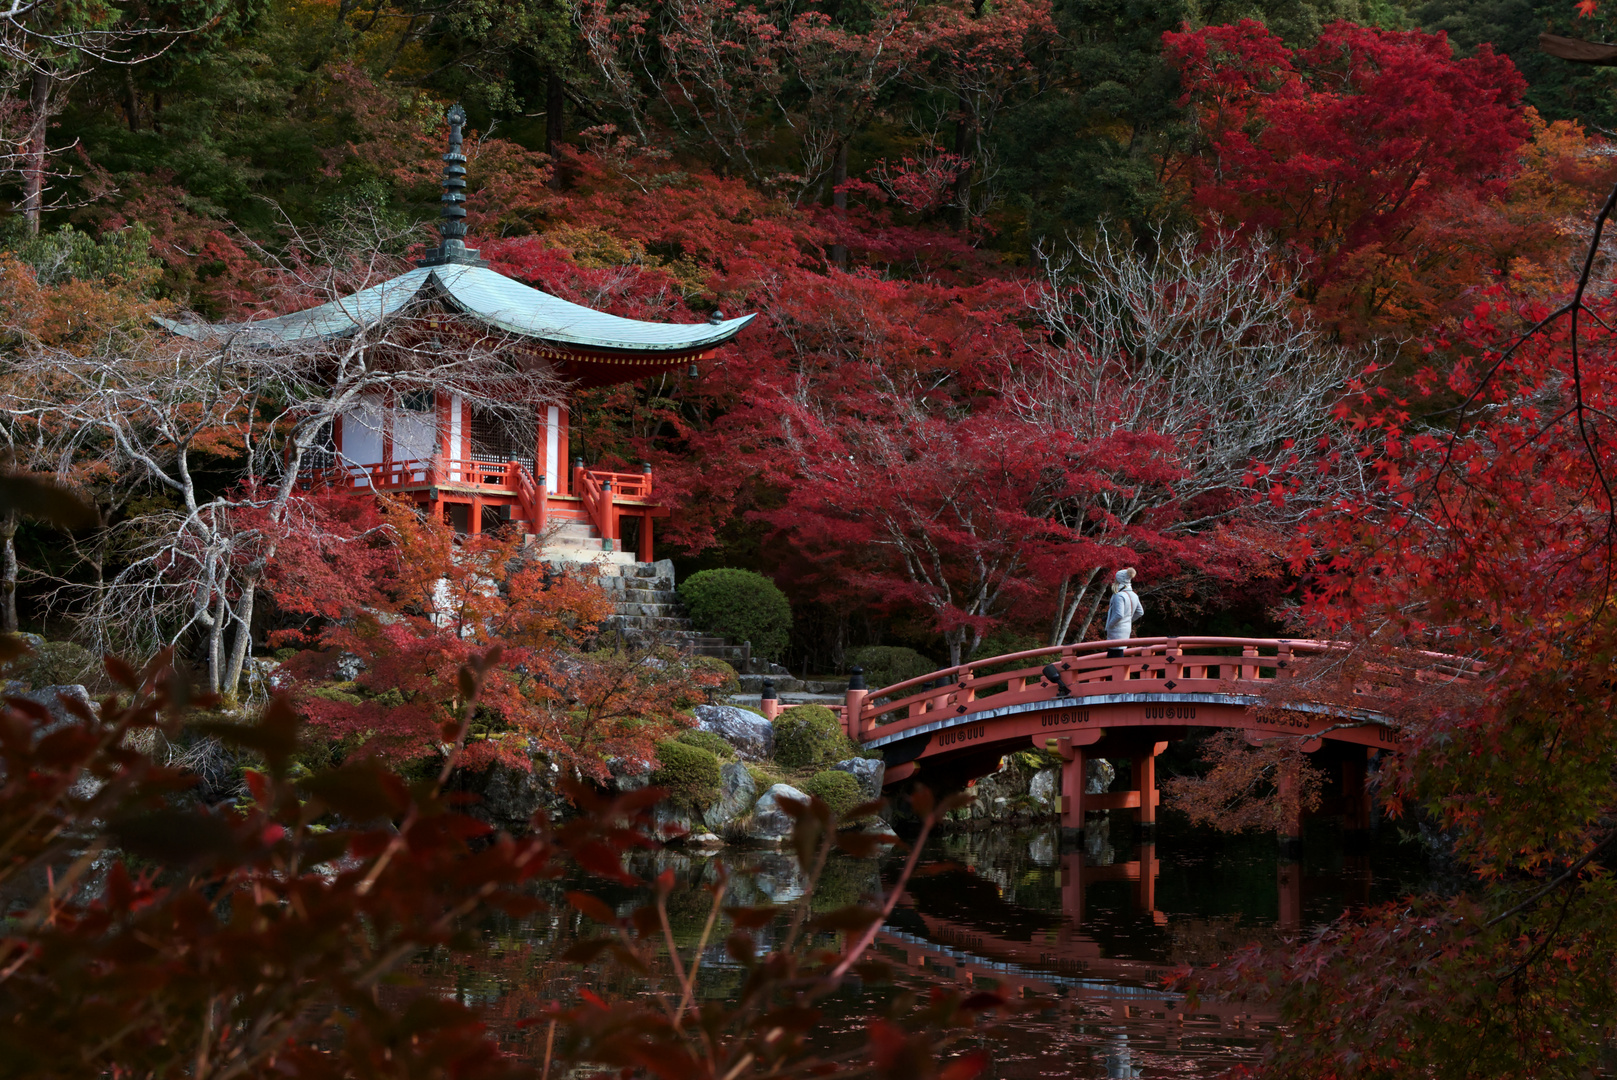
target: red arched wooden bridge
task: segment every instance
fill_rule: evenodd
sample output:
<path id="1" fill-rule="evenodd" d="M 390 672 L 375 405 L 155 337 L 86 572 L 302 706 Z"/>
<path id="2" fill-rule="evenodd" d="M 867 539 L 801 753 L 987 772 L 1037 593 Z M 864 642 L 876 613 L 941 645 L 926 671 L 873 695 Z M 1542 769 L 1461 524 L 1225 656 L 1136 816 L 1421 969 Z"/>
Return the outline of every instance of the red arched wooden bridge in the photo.
<path id="1" fill-rule="evenodd" d="M 1062 758 L 1062 825 L 1079 829 L 1085 810 L 1134 809 L 1141 824 L 1154 824 L 1156 806 L 1155 757 L 1191 726 L 1243 729 L 1253 741 L 1276 736 L 1300 737 L 1306 751 L 1333 744 L 1321 764 L 1339 765 L 1349 824 L 1366 824 L 1369 806 L 1364 783 L 1367 752 L 1396 746 L 1397 732 L 1373 706 L 1375 689 L 1366 686 L 1364 709 L 1288 701 L 1283 708 L 1259 709 L 1278 680 L 1292 677 L 1300 660 L 1344 652 L 1344 646 L 1319 641 L 1220 637 L 1152 637 L 1090 643 L 1022 652 L 975 661 L 879 689 L 850 688 L 841 714 L 850 736 L 867 749 L 880 750 L 887 764 L 885 784 L 891 786 L 918 775 L 937 779 L 932 786 L 954 786 L 995 771 L 1003 755 L 1028 748 L 1052 749 Z M 1085 757 L 1130 759 L 1133 790 L 1084 795 Z M 1388 672 L 1401 679 L 1470 678 L 1476 669 L 1470 661 L 1432 655 L 1430 672 Z"/>

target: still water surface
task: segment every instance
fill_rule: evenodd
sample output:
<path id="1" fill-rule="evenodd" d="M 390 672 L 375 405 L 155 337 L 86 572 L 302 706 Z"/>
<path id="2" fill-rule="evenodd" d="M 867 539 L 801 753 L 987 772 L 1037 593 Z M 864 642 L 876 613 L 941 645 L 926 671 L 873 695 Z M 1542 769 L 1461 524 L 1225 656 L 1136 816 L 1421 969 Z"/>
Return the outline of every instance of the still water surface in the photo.
<path id="1" fill-rule="evenodd" d="M 1138 843 L 1131 820 L 1092 823 L 1083 844 L 1062 846 L 1053 831 L 1001 827 L 933 838 L 924 857 L 943 871 L 917 880 L 876 943 L 900 984 L 951 981 L 964 988 L 999 982 L 1046 1003 L 1013 1018 L 976 1043 L 991 1052 L 991 1078 L 1213 1077 L 1239 1062 L 1257 1060 L 1276 1025 L 1238 1005 L 1203 1002 L 1193 1015 L 1162 981 L 1181 965 L 1210 964 L 1252 941 L 1272 942 L 1329 921 L 1351 908 L 1401 897 L 1421 887 L 1427 872 L 1420 848 L 1385 827 L 1352 855 L 1326 825 L 1310 832 L 1302 863 L 1283 862 L 1271 836 L 1228 837 L 1191 828 L 1169 815 L 1153 844 Z M 546 999 L 573 1003 L 580 987 L 621 994 L 635 991 L 629 977 L 567 968 L 552 957 L 583 928 L 561 908 L 533 920 L 487 928 L 484 953 L 469 964 L 426 965 L 429 983 L 492 1008 L 508 1021 L 512 1049 L 533 1053 L 531 1028 L 523 1035 L 514 1021 L 534 1015 Z M 670 908 L 687 941 L 694 943 L 709 902 L 702 885 L 714 881 L 721 863 L 732 876 L 731 903 L 787 902 L 801 895 L 802 881 L 789 856 L 774 852 L 730 850 L 710 857 L 664 852 L 635 869 L 644 874 L 671 867 L 681 881 Z M 815 908 L 827 910 L 869 895 L 895 872 L 902 854 L 894 852 L 875 860 L 840 859 L 830 867 Z M 740 977 L 715 948 L 704 967 L 704 996 L 724 997 Z M 847 994 L 838 1028 L 853 1036 L 868 989 Z M 624 913 L 645 900 L 624 889 L 590 888 Z"/>

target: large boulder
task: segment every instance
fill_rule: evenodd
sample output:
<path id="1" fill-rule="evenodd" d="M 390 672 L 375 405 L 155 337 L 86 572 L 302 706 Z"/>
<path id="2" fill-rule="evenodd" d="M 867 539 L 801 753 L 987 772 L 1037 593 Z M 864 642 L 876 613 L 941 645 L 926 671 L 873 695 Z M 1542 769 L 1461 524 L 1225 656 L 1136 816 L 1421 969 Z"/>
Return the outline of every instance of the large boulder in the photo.
<path id="1" fill-rule="evenodd" d="M 776 784 L 767 790 L 754 806 L 751 821 L 746 834 L 749 839 L 770 842 L 780 842 L 790 838 L 795 821 L 780 805 L 781 800 L 788 799 L 806 803 L 810 797 L 798 789 L 786 784 Z"/>
<path id="2" fill-rule="evenodd" d="M 1029 784 L 1028 794 L 1035 806 L 1044 811 L 1052 811 L 1056 809 L 1059 790 L 1059 771 L 1054 768 L 1044 768 L 1035 773 Z"/>
<path id="3" fill-rule="evenodd" d="M 470 808 L 470 814 L 497 827 L 516 833 L 526 832 L 536 814 L 553 818 L 563 813 L 567 805 L 565 798 L 558 792 L 554 782 L 558 773 L 557 767 L 536 759 L 530 769 L 497 763 L 481 773 L 466 777 L 468 789 L 480 796 L 480 801 Z"/>
<path id="4" fill-rule="evenodd" d="M 885 763 L 880 759 L 855 758 L 837 762 L 830 767 L 835 770 L 850 773 L 859 784 L 861 802 L 873 802 L 880 798 L 885 771 Z"/>
<path id="5" fill-rule="evenodd" d="M 48 712 L 49 718 L 44 725 L 35 732 L 36 736 L 42 737 L 76 718 L 72 706 L 76 704 L 86 711 L 93 712 L 94 704 L 86 688 L 80 684 L 46 686 L 36 690 L 20 692 L 8 692 L 8 696 L 38 704 Z"/>
<path id="6" fill-rule="evenodd" d="M 757 785 L 751 774 L 741 762 L 734 761 L 725 763 L 720 770 L 719 798 L 704 811 L 703 818 L 708 828 L 716 831 L 747 813 L 757 800 Z"/>
<path id="7" fill-rule="evenodd" d="M 694 711 L 698 728 L 718 735 L 736 749 L 738 755 L 745 761 L 760 761 L 773 757 L 775 745 L 774 730 L 770 722 L 757 714 L 734 706 L 716 705 L 698 705 Z"/>
<path id="8" fill-rule="evenodd" d="M 1085 782 L 1085 794 L 1101 794 L 1107 792 L 1116 775 L 1116 771 L 1109 761 L 1103 758 L 1092 758 L 1085 762 L 1086 777 Z"/>

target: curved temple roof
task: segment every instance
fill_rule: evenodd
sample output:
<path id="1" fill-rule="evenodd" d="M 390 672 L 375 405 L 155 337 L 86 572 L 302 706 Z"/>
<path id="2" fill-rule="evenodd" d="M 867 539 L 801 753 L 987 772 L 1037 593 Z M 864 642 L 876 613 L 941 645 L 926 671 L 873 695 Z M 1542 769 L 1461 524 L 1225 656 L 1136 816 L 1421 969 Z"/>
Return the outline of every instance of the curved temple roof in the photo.
<path id="1" fill-rule="evenodd" d="M 451 264 L 421 267 L 347 297 L 292 314 L 252 322 L 216 324 L 188 323 L 158 318 L 167 330 L 197 340 L 222 340 L 240 337 L 272 346 L 345 336 L 388 320 L 416 302 L 436 299 L 497 329 L 574 352 L 641 355 L 682 355 L 703 352 L 731 340 L 754 316 L 697 324 L 661 323 L 622 318 L 574 304 L 477 265 Z"/>

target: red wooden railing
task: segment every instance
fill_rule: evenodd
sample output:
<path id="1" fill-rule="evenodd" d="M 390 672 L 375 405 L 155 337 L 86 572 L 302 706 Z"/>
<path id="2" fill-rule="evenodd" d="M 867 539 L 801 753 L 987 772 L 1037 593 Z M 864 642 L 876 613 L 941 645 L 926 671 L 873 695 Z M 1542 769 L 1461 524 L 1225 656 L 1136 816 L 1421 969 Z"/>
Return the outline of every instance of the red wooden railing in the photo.
<path id="1" fill-rule="evenodd" d="M 653 479 L 649 467 L 638 473 L 605 471 L 574 466 L 573 491 L 580 499 L 588 520 L 599 533 L 603 541 L 603 550 L 614 550 L 620 539 L 620 512 L 617 505 L 619 500 L 650 501 L 653 489 Z"/>
<path id="2" fill-rule="evenodd" d="M 537 483 L 521 463 L 511 463 L 515 466 L 514 473 L 515 489 L 523 515 L 530 524 L 526 531 L 540 536 L 544 536 L 547 514 L 547 496 L 543 489 L 544 477 L 540 477 Z"/>
<path id="3" fill-rule="evenodd" d="M 534 478 L 524 463 L 517 461 L 497 462 L 436 458 L 338 467 L 324 471 L 323 477 L 329 481 L 345 481 L 355 487 L 368 487 L 383 491 L 416 490 L 426 487 L 450 486 L 486 491 L 491 494 L 514 495 L 526 521 L 532 523 L 531 532 L 543 529 L 546 516 L 546 503 Z"/>
<path id="4" fill-rule="evenodd" d="M 311 472 L 308 484 L 340 483 L 386 491 L 418 490 L 429 487 L 467 488 L 515 497 L 531 533 L 542 534 L 547 523 L 549 499 L 541 478 L 537 481 L 524 463 L 435 458 L 335 467 Z M 620 501 L 650 502 L 654 482 L 649 468 L 635 473 L 588 469 L 580 466 L 573 469 L 573 492 L 580 499 L 587 518 L 606 542 L 604 550 L 613 550 L 620 540 Z"/>
<path id="5" fill-rule="evenodd" d="M 1061 690 L 1043 675 L 1046 665 L 1057 666 L 1069 700 L 1080 705 L 1085 697 L 1127 692 L 1228 692 L 1234 683 L 1251 685 L 1291 675 L 1297 657 L 1343 651 L 1339 643 L 1303 640 L 1208 637 L 1157 637 L 1086 643 L 1027 651 L 985 659 L 938 671 L 883 688 L 848 693 L 847 709 L 858 711 L 854 731 L 859 739 L 888 735 L 941 719 L 1056 697 Z M 1430 666 L 1426 672 L 1386 672 L 1390 681 L 1474 677 L 1483 667 L 1467 659 L 1432 653 L 1421 656 Z M 1122 649 L 1121 657 L 1107 656 L 1109 649 Z"/>

